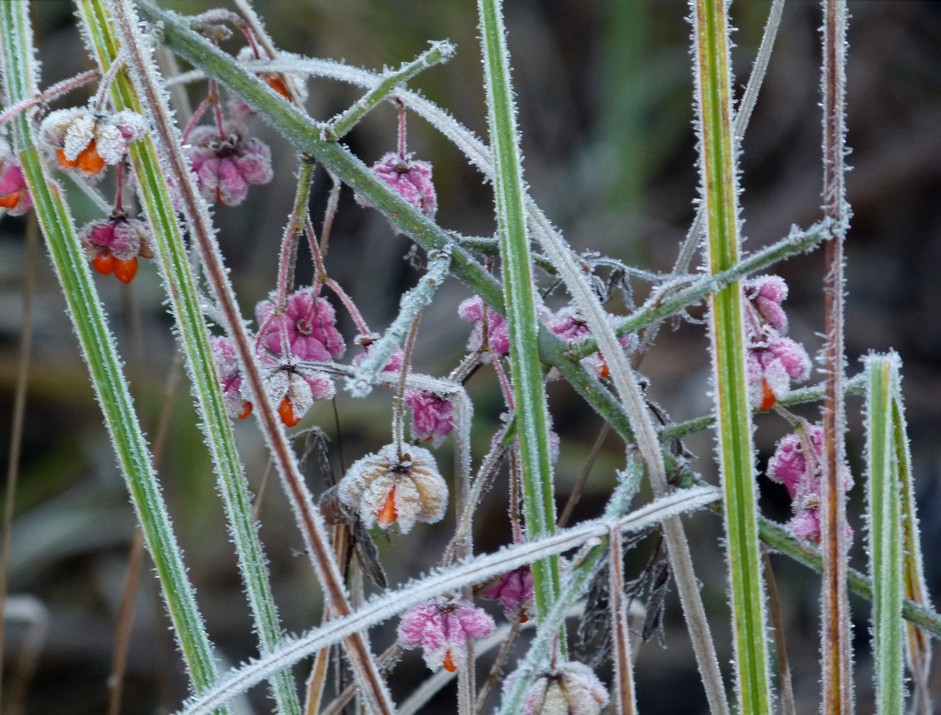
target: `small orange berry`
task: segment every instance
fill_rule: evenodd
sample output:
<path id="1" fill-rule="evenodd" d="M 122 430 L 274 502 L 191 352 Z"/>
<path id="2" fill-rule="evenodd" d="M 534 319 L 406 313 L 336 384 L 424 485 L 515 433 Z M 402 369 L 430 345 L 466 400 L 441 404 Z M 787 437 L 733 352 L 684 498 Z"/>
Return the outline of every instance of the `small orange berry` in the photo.
<path id="1" fill-rule="evenodd" d="M 294 427 L 302 420 L 294 414 L 293 408 L 287 396 L 285 396 L 279 405 L 278 412 L 282 422 L 288 427 Z"/>
<path id="2" fill-rule="evenodd" d="M 758 408 L 763 411 L 770 410 L 776 402 L 776 397 L 767 380 L 763 378 L 762 383 L 762 400 Z"/>
<path id="3" fill-rule="evenodd" d="M 20 190 L 21 191 L 15 191 L 0 197 L 0 207 L 8 209 L 12 209 L 18 206 L 24 191 Z"/>
<path id="4" fill-rule="evenodd" d="M 452 658 L 450 650 L 446 652 L 445 658 L 443 664 L 444 669 L 452 673 L 456 671 L 456 666 Z"/>
<path id="5" fill-rule="evenodd" d="M 246 419 L 251 415 L 253 407 L 252 403 L 249 401 L 244 401 L 242 412 L 238 416 L 239 419 Z"/>
<path id="6" fill-rule="evenodd" d="M 111 274 L 115 269 L 115 263 L 117 259 L 109 252 L 101 252 L 92 260 L 92 264 L 96 272 L 103 275 Z"/>
<path id="7" fill-rule="evenodd" d="M 94 139 L 77 157 L 77 165 L 85 174 L 94 175 L 100 173 L 105 166 L 105 161 L 100 155 L 97 150 Z"/>
<path id="8" fill-rule="evenodd" d="M 278 94 L 290 101 L 291 97 L 290 93 L 280 76 L 272 74 L 265 74 L 263 77 L 267 85 Z"/>
<path id="9" fill-rule="evenodd" d="M 379 510 L 377 514 L 377 522 L 381 527 L 386 528 L 396 521 L 397 515 L 397 510 L 395 504 L 395 487 L 393 486 L 390 490 L 383 505 Z"/>
<path id="10" fill-rule="evenodd" d="M 129 284 L 134 278 L 138 269 L 138 260 L 136 256 L 126 260 L 122 259 L 115 259 L 114 268 L 115 275 L 122 283 Z"/>

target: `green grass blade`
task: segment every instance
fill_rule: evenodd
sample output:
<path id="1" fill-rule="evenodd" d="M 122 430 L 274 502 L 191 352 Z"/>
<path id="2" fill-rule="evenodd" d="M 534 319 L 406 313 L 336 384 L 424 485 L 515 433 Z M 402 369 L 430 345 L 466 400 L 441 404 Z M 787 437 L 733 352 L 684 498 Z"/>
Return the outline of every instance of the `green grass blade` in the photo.
<path id="1" fill-rule="evenodd" d="M 766 639 L 766 616 L 758 537 L 751 420 L 748 399 L 742 292 L 737 280 L 712 295 L 710 315 L 717 425 L 733 618 L 737 687 L 741 712 L 754 714 L 771 712 Z M 727 4 L 724 0 L 697 0 L 693 3 L 695 21 L 694 38 L 700 126 L 701 176 L 705 202 L 709 268 L 712 275 L 728 269 L 739 262 L 737 191 L 730 80 Z"/>

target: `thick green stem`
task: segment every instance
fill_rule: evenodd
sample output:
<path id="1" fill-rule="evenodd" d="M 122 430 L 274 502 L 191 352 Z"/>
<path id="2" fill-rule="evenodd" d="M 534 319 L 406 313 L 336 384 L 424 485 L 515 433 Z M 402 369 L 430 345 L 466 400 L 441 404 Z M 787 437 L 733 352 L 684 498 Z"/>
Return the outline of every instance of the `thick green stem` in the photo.
<path id="1" fill-rule="evenodd" d="M 478 5 L 484 62 L 489 128 L 496 169 L 494 184 L 506 310 L 510 339 L 510 356 L 523 484 L 524 505 L 528 538 L 536 538 L 553 533 L 556 520 L 549 443 L 548 411 L 538 348 L 539 327 L 534 289 L 533 268 L 524 210 L 522 172 L 514 107 L 510 83 L 508 54 L 500 0 L 480 0 Z M 544 616 L 559 592 L 558 560 L 550 559 L 533 564 L 534 586 L 537 612 Z"/>
<path id="2" fill-rule="evenodd" d="M 766 617 L 756 515 L 757 511 L 753 459 L 751 413 L 748 397 L 742 288 L 736 280 L 712 295 L 710 315 L 720 466 L 722 480 L 727 554 L 730 573 L 737 687 L 742 713 L 770 713 L 770 694 L 766 645 Z M 694 5 L 698 100 L 700 111 L 701 173 L 705 204 L 709 268 L 712 275 L 729 269 L 739 261 L 737 190 L 730 81 L 727 3 L 723 0 L 697 0 Z"/>

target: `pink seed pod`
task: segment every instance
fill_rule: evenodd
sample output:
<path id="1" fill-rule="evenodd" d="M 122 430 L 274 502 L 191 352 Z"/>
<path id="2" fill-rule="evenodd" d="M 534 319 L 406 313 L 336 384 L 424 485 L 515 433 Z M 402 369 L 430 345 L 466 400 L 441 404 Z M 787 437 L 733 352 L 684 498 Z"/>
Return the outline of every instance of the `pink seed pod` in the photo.
<path id="1" fill-rule="evenodd" d="M 217 128 L 213 126 L 198 126 L 191 132 L 186 150 L 193 170 L 196 174 L 200 191 L 205 199 L 227 206 L 237 206 L 245 200 L 250 185 L 262 185 L 270 182 L 273 177 L 270 148 L 256 138 L 247 136 L 247 129 L 242 125 L 232 122 L 225 124 L 225 136 L 221 136 Z"/>
<path id="2" fill-rule="evenodd" d="M 404 397 L 405 403 L 412 413 L 411 430 L 412 438 L 419 442 L 431 441 L 433 447 L 438 448 L 450 434 L 454 427 L 453 418 L 453 406 L 450 399 L 424 390 L 407 390 Z"/>
<path id="3" fill-rule="evenodd" d="M 227 337 L 213 336 L 210 340 L 211 351 L 220 384 L 227 413 L 231 418 L 245 419 L 251 412 L 252 404 L 247 395 L 247 391 L 244 386 L 236 348 L 233 342 Z"/>
<path id="4" fill-rule="evenodd" d="M 263 333 L 262 343 L 271 354 L 280 356 L 282 352 L 282 334 L 286 339 L 292 357 L 302 360 L 317 361 L 330 361 L 343 355 L 346 347 L 344 339 L 336 328 L 336 315 L 334 309 L 326 299 L 315 295 L 312 288 L 305 288 L 294 292 L 288 297 L 284 315 L 275 315 L 274 298 L 259 303 L 256 307 L 256 318 Z"/>
<path id="5" fill-rule="evenodd" d="M 587 665 L 573 661 L 566 661 L 544 671 L 537 677 L 527 692 L 524 700 L 523 715 L 598 715 L 609 702 L 609 694 L 604 685 Z M 514 673 L 507 680 L 506 686 L 511 686 L 514 679 Z"/>
<path id="6" fill-rule="evenodd" d="M 478 296 L 474 296 L 465 300 L 459 305 L 458 313 L 461 318 L 474 323 L 473 331 L 467 343 L 467 348 L 472 351 L 480 349 L 484 343 L 484 317 L 486 309 L 487 323 L 487 342 L 491 354 L 501 357 L 509 353 L 509 341 L 508 326 L 504 317 L 486 307 L 482 299 Z"/>
<path id="7" fill-rule="evenodd" d="M 498 577 L 492 585 L 480 594 L 485 598 L 498 600 L 508 620 L 516 620 L 522 623 L 528 622 L 529 614 L 533 612 L 534 604 L 533 578 L 531 568 L 527 566 L 523 566 Z"/>
<path id="8" fill-rule="evenodd" d="M 0 137 L 0 206 L 13 216 L 21 216 L 28 212 L 33 205 L 31 196 L 21 168 L 5 138 Z"/>
<path id="9" fill-rule="evenodd" d="M 54 111 L 47 115 L 40 127 L 42 141 L 55 150 L 59 165 L 66 169 L 78 168 L 88 176 L 98 175 L 106 165 L 116 165 L 123 159 L 131 143 L 143 137 L 146 131 L 146 123 L 142 115 L 128 110 L 112 113 L 100 113 L 87 108 L 68 108 Z"/>
<path id="10" fill-rule="evenodd" d="M 452 673 L 467 661 L 467 639 L 488 637 L 495 629 L 495 622 L 486 612 L 467 601 L 442 598 L 426 602 L 407 610 L 403 615 L 398 628 L 398 637 L 401 644 L 408 648 L 421 648 L 426 665 L 433 671 L 443 668 Z"/>
<path id="11" fill-rule="evenodd" d="M 378 452 L 369 454 L 356 461 L 349 469 L 338 485 L 338 498 L 343 504 L 356 511 L 367 528 L 378 525 L 385 530 L 396 523 L 402 534 L 408 533 L 417 522 L 434 523 L 442 519 L 446 511 L 449 488 L 439 472 L 432 454 L 425 448 L 403 444 L 400 451 L 395 443 L 382 447 Z"/>
<path id="12" fill-rule="evenodd" d="M 437 207 L 436 193 L 432 180 L 432 165 L 424 161 L 413 160 L 410 153 L 403 157 L 395 153 L 387 153 L 373 165 L 372 170 L 400 196 L 407 202 L 419 209 L 422 213 L 432 219 L 436 213 Z M 356 201 L 363 206 L 373 206 L 365 199 L 357 194 Z"/>

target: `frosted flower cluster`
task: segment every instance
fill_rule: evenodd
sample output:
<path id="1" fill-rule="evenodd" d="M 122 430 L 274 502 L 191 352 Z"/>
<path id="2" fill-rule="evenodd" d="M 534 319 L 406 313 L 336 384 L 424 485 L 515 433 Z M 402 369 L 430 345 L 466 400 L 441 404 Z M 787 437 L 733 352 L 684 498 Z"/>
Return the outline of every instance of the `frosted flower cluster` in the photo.
<path id="1" fill-rule="evenodd" d="M 126 109 L 116 113 L 100 113 L 87 108 L 68 108 L 51 112 L 42 122 L 40 131 L 43 141 L 55 150 L 59 165 L 66 169 L 78 169 L 87 176 L 96 176 L 107 166 L 117 165 L 123 158 L 132 142 L 143 137 L 146 130 L 145 119 L 139 114 Z"/>
<path id="2" fill-rule="evenodd" d="M 467 601 L 443 598 L 425 602 L 404 612 L 398 628 L 398 637 L 401 644 L 408 648 L 422 648 L 424 661 L 430 670 L 437 671 L 440 667 L 452 673 L 467 662 L 467 639 L 472 638 L 482 638 L 490 635 L 495 629 L 495 622 L 486 612 Z"/>
<path id="3" fill-rule="evenodd" d="M 793 515 L 788 525 L 795 537 L 816 543 L 820 542 L 821 526 L 821 488 L 824 430 L 818 425 L 810 425 L 803 441 L 797 433 L 788 434 L 780 440 L 768 465 L 767 474 L 771 479 L 785 486 L 792 500 Z M 850 490 L 854 482 L 848 469 L 842 468 L 842 486 L 845 492 Z M 847 539 L 852 538 L 852 529 L 847 525 Z M 808 445 L 813 452 L 808 455 L 806 449 Z"/>
<path id="4" fill-rule="evenodd" d="M 447 507 L 448 487 L 438 470 L 434 457 L 424 448 L 408 445 L 398 446 L 392 443 L 356 461 L 349 469 L 338 485 L 338 497 L 341 502 L 358 513 L 364 525 L 369 529 L 377 524 L 385 530 L 396 523 L 401 533 L 408 533 L 417 522 L 434 523 L 443 519 Z"/>
<path id="5" fill-rule="evenodd" d="M 756 277 L 744 283 L 743 288 L 746 301 L 745 311 L 746 315 L 745 331 L 748 342 L 746 361 L 748 373 L 748 386 L 750 402 L 755 409 L 767 410 L 788 394 L 792 382 L 801 382 L 809 378 L 811 367 L 810 358 L 801 344 L 786 336 L 788 321 L 781 304 L 786 299 L 788 291 L 786 283 L 779 276 L 766 275 Z"/>

